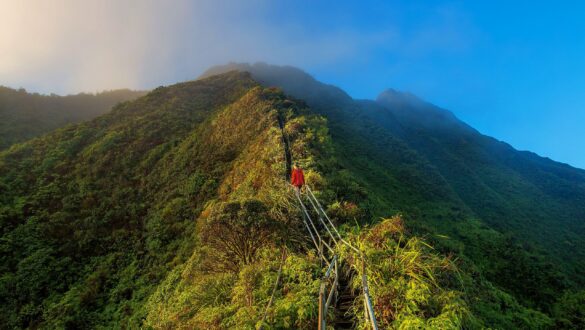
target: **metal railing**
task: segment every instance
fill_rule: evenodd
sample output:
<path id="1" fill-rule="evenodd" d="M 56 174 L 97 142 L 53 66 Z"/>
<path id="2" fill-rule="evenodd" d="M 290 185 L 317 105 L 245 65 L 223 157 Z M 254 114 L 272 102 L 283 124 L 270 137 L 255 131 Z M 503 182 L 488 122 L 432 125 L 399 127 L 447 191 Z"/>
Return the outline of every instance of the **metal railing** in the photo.
<path id="1" fill-rule="evenodd" d="M 304 224 L 319 254 L 319 258 L 326 263 L 327 269 L 321 281 L 319 296 L 319 322 L 318 329 L 322 330 L 326 329 L 327 314 L 334 295 L 337 297 L 339 282 L 339 271 L 338 256 L 335 251 L 328 243 L 324 241 L 311 218 L 307 209 L 300 196 L 300 191 L 296 191 L 296 196 L 302 211 Z M 326 229 L 327 233 L 336 246 L 341 242 L 358 254 L 362 262 L 362 288 L 364 303 L 364 310 L 367 322 L 370 322 L 372 330 L 378 330 L 372 302 L 369 293 L 367 277 L 365 270 L 366 263 L 362 252 L 343 239 L 339 232 L 315 196 L 309 186 L 305 185 L 308 198 L 317 215 L 317 217 L 322 226 Z M 285 153 L 285 180 L 288 180 L 290 174 L 292 159 L 290 152 L 288 139 L 284 129 L 284 121 L 279 116 L 279 126 L 281 130 L 283 145 Z M 326 247 L 329 252 L 333 255 L 332 260 L 328 260 L 322 248 Z M 264 314 L 263 323 L 273 298 L 273 295 L 269 301 Z M 331 280 L 333 277 L 333 282 L 327 294 L 327 300 L 325 296 L 327 285 Z M 279 275 L 276 280 L 275 289 L 279 283 L 281 269 L 279 269 Z M 323 220 L 326 219 L 327 223 Z"/>
<path id="2" fill-rule="evenodd" d="M 366 319 L 371 325 L 372 329 L 378 330 L 375 314 L 369 293 L 367 278 L 365 267 L 365 262 L 366 261 L 362 260 L 362 285 L 364 304 L 364 310 Z"/>
<path id="3" fill-rule="evenodd" d="M 338 256 L 334 249 L 326 242 L 320 234 L 307 209 L 300 196 L 300 192 L 296 191 L 296 196 L 302 211 L 304 223 L 319 254 L 319 257 L 326 262 L 327 269 L 322 279 L 319 294 L 319 317 L 318 330 L 326 329 L 327 312 L 331 304 L 332 298 L 337 293 L 339 282 L 339 273 Z M 378 329 L 375 315 L 369 292 L 365 265 L 366 267 L 365 259 L 361 251 L 353 246 L 343 238 L 313 193 L 309 186 L 305 186 L 308 193 L 306 195 L 317 216 L 318 222 L 324 228 L 329 239 L 333 242 L 335 246 L 342 244 L 348 247 L 358 254 L 359 258 L 362 262 L 362 273 L 361 277 L 363 298 L 364 302 L 364 311 L 366 320 L 374 330 Z M 331 261 L 326 257 L 322 247 L 326 247 L 328 251 L 332 256 Z M 332 278 L 333 280 L 331 287 L 327 292 L 327 284 L 331 282 Z"/>
<path id="4" fill-rule="evenodd" d="M 319 322 L 318 329 L 322 330 L 326 329 L 326 325 L 327 313 L 331 304 L 334 295 L 336 296 L 338 286 L 339 282 L 339 272 L 337 259 L 337 255 L 334 255 L 333 259 L 329 265 L 321 281 L 320 289 L 319 294 Z M 327 292 L 327 285 L 331 278 L 333 278 L 333 283 L 331 284 L 331 288 Z"/>
<path id="5" fill-rule="evenodd" d="M 296 192 L 296 196 L 302 210 L 304 222 L 306 227 L 307 228 L 316 247 L 320 251 L 320 255 L 324 258 L 324 254 L 322 252 L 322 246 L 326 247 L 330 253 L 335 254 L 334 249 L 323 239 L 318 230 L 315 224 L 311 218 L 308 211 L 306 207 L 302 201 L 300 195 L 300 193 Z M 325 258 L 326 262 L 328 260 Z M 314 238 L 317 237 L 317 239 Z M 312 227 L 312 232 L 311 230 Z"/>

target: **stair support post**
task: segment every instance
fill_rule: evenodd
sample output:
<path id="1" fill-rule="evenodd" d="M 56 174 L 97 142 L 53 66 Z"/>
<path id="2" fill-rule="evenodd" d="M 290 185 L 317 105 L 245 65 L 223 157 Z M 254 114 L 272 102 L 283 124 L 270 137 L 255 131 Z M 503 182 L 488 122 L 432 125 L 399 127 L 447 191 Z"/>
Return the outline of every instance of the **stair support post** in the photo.
<path id="1" fill-rule="evenodd" d="M 326 330 L 326 313 L 327 315 L 325 308 L 325 292 L 324 284 L 322 284 L 320 289 L 319 296 L 319 319 L 318 330 Z"/>

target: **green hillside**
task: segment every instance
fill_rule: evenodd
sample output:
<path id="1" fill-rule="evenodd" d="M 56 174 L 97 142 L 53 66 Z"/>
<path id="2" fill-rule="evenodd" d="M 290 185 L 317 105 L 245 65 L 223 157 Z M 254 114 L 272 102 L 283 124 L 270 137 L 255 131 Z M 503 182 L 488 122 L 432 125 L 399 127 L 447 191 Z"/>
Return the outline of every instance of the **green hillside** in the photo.
<path id="1" fill-rule="evenodd" d="M 408 226 L 418 234 L 425 235 L 442 253 L 453 253 L 460 257 L 468 272 L 475 272 L 513 296 L 523 305 L 550 314 L 563 291 L 574 292 L 584 288 L 585 244 L 585 171 L 552 161 L 528 152 L 520 152 L 504 143 L 483 135 L 459 120 L 451 113 L 409 95 L 390 90 L 382 94 L 376 101 L 354 100 L 338 88 L 321 83 L 296 68 L 265 65 L 231 64 L 210 69 L 204 76 L 234 69 L 252 72 L 254 78 L 266 85 L 282 87 L 289 94 L 305 100 L 314 111 L 327 117 L 336 157 L 340 164 L 339 172 L 358 181 L 364 192 L 360 203 L 375 219 L 398 211 L 406 216 Z M 483 306 L 476 305 L 478 313 L 482 313 Z"/>
<path id="2" fill-rule="evenodd" d="M 530 194 L 509 209 L 496 203 L 525 195 L 491 184 L 495 197 L 478 206 L 440 161 L 456 150 L 446 146 L 433 158 L 431 151 L 440 137 L 431 129 L 397 116 L 384 102 L 354 101 L 339 89 L 319 83 L 297 69 L 264 67 L 266 75 L 232 71 L 166 87 L 160 87 L 134 101 L 118 104 L 113 110 L 90 121 L 65 127 L 0 152 L 0 327 L 44 329 L 142 328 L 151 329 L 243 329 L 264 328 L 316 329 L 317 297 L 323 267 L 302 224 L 299 207 L 286 183 L 287 154 L 303 165 L 308 183 L 348 241 L 360 248 L 365 259 L 375 313 L 381 328 L 486 328 L 516 329 L 577 328 L 583 325 L 584 296 L 576 258 L 563 248 L 549 249 L 535 240 L 537 236 L 555 236 L 542 233 L 537 226 L 526 226 L 530 233 L 522 236 L 513 210 L 536 197 Z M 540 166 L 546 187 L 564 187 L 567 198 L 540 203 L 544 209 L 551 203 L 567 204 L 568 213 L 547 221 L 579 220 L 580 208 L 568 205 L 580 197 L 582 171 L 537 159 L 517 166 Z M 361 269 L 353 252 L 340 246 L 338 250 L 348 285 L 359 293 Z M 362 300 L 355 299 L 350 314 L 358 328 L 364 326 Z M 567 237 L 579 254 L 579 238 Z M 555 186 L 554 176 L 565 176 L 565 181 Z M 274 301 L 267 311 L 266 306 L 274 291 Z M 271 86 L 282 86 L 292 97 Z M 541 165 L 557 166 L 556 172 Z"/>
<path id="3" fill-rule="evenodd" d="M 22 89 L 18 90 L 0 86 L 0 150 L 6 149 L 13 144 L 25 141 L 69 124 L 91 119 L 105 113 L 118 103 L 134 99 L 145 94 L 145 92 L 126 90 L 116 90 L 103 92 L 95 94 L 80 94 L 67 96 L 31 94 Z"/>

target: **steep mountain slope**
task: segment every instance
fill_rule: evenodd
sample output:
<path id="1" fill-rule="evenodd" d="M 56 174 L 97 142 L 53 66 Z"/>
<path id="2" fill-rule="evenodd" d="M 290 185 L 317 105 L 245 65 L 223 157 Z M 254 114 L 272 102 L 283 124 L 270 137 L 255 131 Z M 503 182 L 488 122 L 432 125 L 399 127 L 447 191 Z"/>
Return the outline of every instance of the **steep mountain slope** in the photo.
<path id="1" fill-rule="evenodd" d="M 72 125 L 0 152 L 0 328 L 209 328 L 213 329 L 252 328 L 263 324 L 276 328 L 315 328 L 322 265 L 306 235 L 298 208 L 285 182 L 288 156 L 301 163 L 317 196 L 349 241 L 360 247 L 367 262 L 376 316 L 383 327 L 491 328 L 517 328 L 580 327 L 583 295 L 573 290 L 580 284 L 571 273 L 569 259 L 560 270 L 546 263 L 551 256 L 531 247 L 530 239 L 519 240 L 513 226 L 500 228 L 483 218 L 476 204 L 471 203 L 437 160 L 425 153 L 426 139 L 415 140 L 414 132 L 435 139 L 434 122 L 410 123 L 385 102 L 354 101 L 341 90 L 319 83 L 297 69 L 260 66 L 257 72 L 228 72 L 153 90 L 144 97 L 118 105 L 111 112 L 84 123 Z M 340 250 L 341 262 L 350 269 L 347 285 L 359 290 L 359 268 L 351 251 Z M 289 98 L 266 79 L 274 79 L 308 102 Z M 363 326 L 361 302 L 356 299 L 353 311 L 356 322 Z M 438 246 L 437 252 L 416 235 L 421 233 Z M 449 114 L 438 110 L 438 117 L 453 120 Z M 483 207 L 493 212 L 501 207 L 492 204 Z M 278 272 L 283 276 L 279 286 L 274 286 Z M 274 291 L 273 307 L 265 309 Z M 404 221 L 398 216 L 379 221 L 401 211 Z M 465 132 L 474 130 L 456 122 Z M 564 296 L 555 291 L 570 288 Z"/>
<path id="2" fill-rule="evenodd" d="M 246 73 L 231 72 L 201 80 L 158 88 L 140 99 L 118 105 L 110 113 L 81 124 L 69 126 L 0 153 L 0 301 L 0 328 L 214 328 L 251 328 L 262 323 L 277 328 L 315 328 L 321 266 L 299 220 L 301 215 L 285 182 L 287 154 L 306 167 L 306 176 L 323 202 L 330 201 L 333 220 L 340 222 L 366 222 L 365 213 L 353 204 L 335 203 L 340 190 L 359 191 L 358 184 L 349 178 L 325 178 L 318 168 L 338 167 L 333 157 L 326 119 L 312 114 L 303 102 L 287 98 L 280 90 L 262 87 Z M 391 303 L 392 312 L 377 310 L 380 324 L 396 327 L 405 322 L 420 324 L 448 324 L 451 328 L 475 322 L 467 307 L 468 298 L 461 290 L 462 283 L 454 281 L 456 270 L 450 260 L 417 243 L 402 249 L 402 230 L 377 230 L 378 246 L 369 249 L 373 264 L 379 264 L 382 280 L 392 272 L 391 288 L 373 286 L 374 303 Z M 383 260 L 375 260 L 376 252 L 406 257 L 414 252 L 421 259 L 408 264 L 414 268 L 385 268 Z M 273 288 L 279 268 L 282 274 L 281 286 Z M 264 311 L 273 289 L 273 307 Z M 414 293 L 418 300 L 409 300 Z"/>
<path id="3" fill-rule="evenodd" d="M 469 268 L 511 293 L 525 305 L 550 313 L 552 306 L 565 288 L 582 289 L 585 283 L 585 238 L 585 171 L 552 161 L 527 152 L 516 151 L 508 145 L 479 133 L 448 112 L 409 95 L 390 90 L 381 94 L 377 101 L 354 100 L 338 88 L 321 83 L 296 68 L 265 65 L 230 64 L 211 69 L 203 76 L 236 69 L 251 72 L 254 78 L 266 85 L 282 87 L 286 93 L 305 100 L 317 112 L 327 117 L 336 155 L 342 167 L 334 175 L 341 174 L 355 178 L 365 193 L 359 198 L 349 195 L 339 197 L 356 200 L 375 217 L 386 216 L 392 212 L 403 212 L 410 228 L 421 234 L 431 234 L 430 238 L 444 252 L 454 252 L 462 258 Z"/>
<path id="4" fill-rule="evenodd" d="M 585 243 L 578 237 L 585 233 L 585 171 L 546 159 L 529 152 L 518 152 L 509 145 L 478 133 L 455 118 L 452 114 L 420 100 L 398 103 L 396 92 L 385 92 L 380 95 L 377 102 L 394 114 L 405 128 L 400 137 L 433 163 L 456 191 L 458 195 L 475 214 L 497 230 L 506 232 L 510 231 L 526 235 L 526 240 L 536 243 L 551 253 L 553 257 L 565 260 L 570 272 L 579 276 L 576 271 L 585 267 Z M 498 207 L 485 207 L 491 205 Z"/>
<path id="5" fill-rule="evenodd" d="M 16 327 L 52 327 L 85 328 L 100 324 L 119 321 L 139 312 L 134 310 L 153 287 L 146 283 L 156 283 L 174 263 L 180 262 L 190 251 L 193 219 L 211 197 L 217 194 L 217 185 L 255 130 L 252 125 L 244 131 L 236 131 L 229 143 L 217 138 L 210 123 L 219 110 L 239 100 L 257 84 L 243 75 L 235 75 L 220 79 L 210 79 L 205 82 L 179 84 L 169 88 L 160 88 L 133 102 L 120 104 L 111 112 L 92 121 L 62 129 L 4 152 L 0 159 L 2 212 L 0 217 L 3 236 L 1 271 L 2 323 Z M 245 98 L 240 101 L 248 108 L 256 104 L 245 104 Z"/>
<path id="6" fill-rule="evenodd" d="M 0 86 L 0 150 L 6 149 L 13 144 L 27 140 L 68 124 L 91 119 L 105 113 L 118 103 L 134 99 L 145 94 L 146 92 L 126 90 L 117 90 L 104 92 L 96 94 L 81 94 L 65 96 L 31 94 L 22 89 L 18 90 Z"/>

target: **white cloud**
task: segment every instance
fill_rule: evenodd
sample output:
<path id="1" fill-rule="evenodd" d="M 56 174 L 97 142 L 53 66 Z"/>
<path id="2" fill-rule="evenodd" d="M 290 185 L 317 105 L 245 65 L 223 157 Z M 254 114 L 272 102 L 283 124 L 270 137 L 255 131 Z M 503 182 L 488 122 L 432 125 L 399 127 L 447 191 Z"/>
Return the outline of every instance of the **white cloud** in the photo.
<path id="1" fill-rule="evenodd" d="M 168 49 L 173 46 L 170 38 L 177 26 L 175 20 L 185 20 L 186 4 L 178 2 L 172 6 L 165 5 L 162 1 L 132 1 L 120 2 L 111 0 L 107 1 L 77 1 L 73 0 L 41 1 L 16 0 L 3 3 L 0 13 L 0 76 L 3 84 L 30 86 L 43 91 L 65 91 L 96 90 L 123 87 L 139 87 L 150 62 L 154 65 L 165 61 L 169 57 Z"/>
<path id="2" fill-rule="evenodd" d="M 211 65 L 234 61 L 265 62 L 309 67 L 317 65 L 337 65 L 366 56 L 368 52 L 378 47 L 397 51 L 420 48 L 421 41 L 432 40 L 439 43 L 437 36 L 423 29 L 419 34 L 405 35 L 394 26 L 387 26 L 380 30 L 367 32 L 339 23 L 317 29 L 300 21 L 274 20 L 273 15 L 283 16 L 289 13 L 274 13 L 274 3 L 263 0 L 239 1 L 224 1 L 88 0 L 3 0 L 0 12 L 0 84 L 46 92 L 70 93 L 126 87 L 133 88 L 147 88 L 193 78 Z"/>

